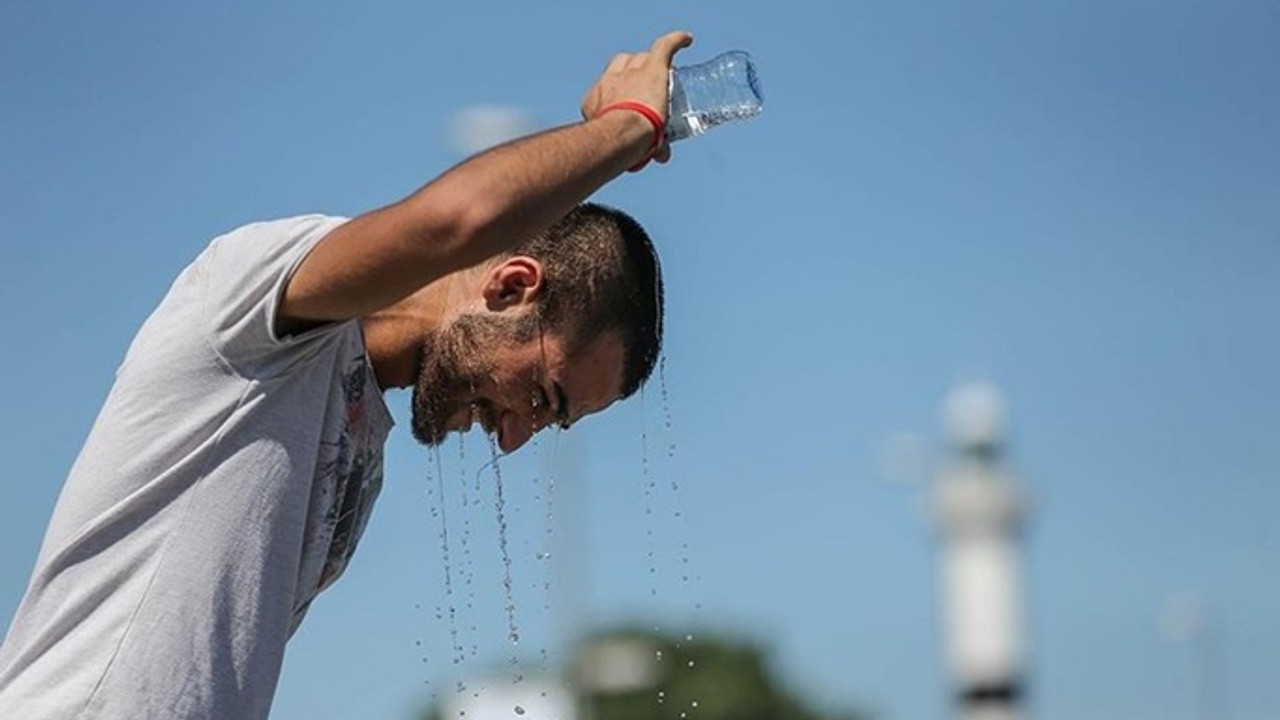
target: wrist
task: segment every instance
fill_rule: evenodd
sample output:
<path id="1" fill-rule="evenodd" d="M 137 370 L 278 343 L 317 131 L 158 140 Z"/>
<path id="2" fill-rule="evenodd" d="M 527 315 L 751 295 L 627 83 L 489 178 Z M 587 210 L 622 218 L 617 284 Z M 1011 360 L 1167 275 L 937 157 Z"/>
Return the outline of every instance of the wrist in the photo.
<path id="1" fill-rule="evenodd" d="M 656 110 L 643 102 L 632 100 L 624 100 L 605 105 L 596 113 L 595 118 L 622 118 L 626 128 L 625 132 L 630 144 L 644 143 L 645 151 L 643 157 L 628 169 L 633 173 L 645 167 L 657 152 L 663 142 L 665 131 L 665 122 Z"/>

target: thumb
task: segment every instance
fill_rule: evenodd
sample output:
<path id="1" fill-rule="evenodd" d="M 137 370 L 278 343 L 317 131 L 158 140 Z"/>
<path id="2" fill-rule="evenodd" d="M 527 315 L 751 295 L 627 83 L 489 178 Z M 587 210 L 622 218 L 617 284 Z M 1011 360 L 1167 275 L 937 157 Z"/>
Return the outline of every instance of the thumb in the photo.
<path id="1" fill-rule="evenodd" d="M 653 54 L 663 61 L 670 68 L 674 55 L 680 50 L 691 45 L 693 41 L 693 35 L 684 31 L 675 31 L 666 34 L 655 40 L 650 49 Z"/>

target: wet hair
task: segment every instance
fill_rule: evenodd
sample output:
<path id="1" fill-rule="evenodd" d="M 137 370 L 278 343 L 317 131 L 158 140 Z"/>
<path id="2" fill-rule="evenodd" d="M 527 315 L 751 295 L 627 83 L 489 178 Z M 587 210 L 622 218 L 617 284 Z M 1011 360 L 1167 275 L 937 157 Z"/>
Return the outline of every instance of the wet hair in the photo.
<path id="1" fill-rule="evenodd" d="M 515 248 L 511 254 L 532 256 L 541 262 L 545 278 L 537 311 L 544 327 L 563 332 L 571 355 L 581 351 L 594 340 L 612 332 L 622 342 L 624 353 L 622 397 L 633 395 L 650 376 L 661 351 L 663 324 L 663 289 L 659 259 L 650 238 L 639 223 L 621 210 L 593 203 L 583 203 L 544 232 Z"/>

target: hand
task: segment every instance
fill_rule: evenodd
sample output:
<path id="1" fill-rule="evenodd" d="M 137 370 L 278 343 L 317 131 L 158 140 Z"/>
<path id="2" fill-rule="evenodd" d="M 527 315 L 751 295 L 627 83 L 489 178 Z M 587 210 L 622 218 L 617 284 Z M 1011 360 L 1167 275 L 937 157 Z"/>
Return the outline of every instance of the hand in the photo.
<path id="1" fill-rule="evenodd" d="M 646 52 L 616 55 L 606 67 L 602 75 L 587 92 L 581 104 L 581 112 L 585 121 L 595 118 L 601 109 L 612 103 L 627 100 L 639 101 L 654 109 L 665 123 L 669 105 L 669 75 L 674 54 L 693 43 L 693 36 L 687 32 L 677 31 L 659 37 Z M 652 158 L 661 164 L 670 158 L 669 145 L 662 139 Z"/>

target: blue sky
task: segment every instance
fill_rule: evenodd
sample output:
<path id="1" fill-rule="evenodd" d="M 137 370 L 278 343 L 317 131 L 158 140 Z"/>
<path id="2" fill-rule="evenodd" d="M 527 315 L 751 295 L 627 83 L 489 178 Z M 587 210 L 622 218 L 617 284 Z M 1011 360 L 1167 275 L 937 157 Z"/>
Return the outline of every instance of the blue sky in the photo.
<path id="1" fill-rule="evenodd" d="M 1211 610 L 1223 718 L 1272 718 L 1280 707 L 1280 432 L 1280 134 L 1280 11 L 1269 2 L 518 3 L 476 0 L 469 3 L 7 3 L 0 10 L 0 215 L 5 222 L 0 314 L 11 341 L 0 370 L 11 381 L 4 434 L 7 522 L 0 526 L 0 622 L 17 606 L 54 500 L 132 335 L 176 274 L 214 235 L 249 221 L 313 211 L 351 215 L 399 198 L 457 161 L 446 140 L 454 112 L 480 103 L 520 106 L 544 127 L 576 120 L 578 99 L 608 59 L 677 26 L 697 33 L 690 62 L 736 46 L 757 57 L 767 97 L 763 116 L 678 145 L 672 164 L 619 180 L 597 196 L 640 217 L 660 244 L 668 286 L 668 431 L 658 388 L 556 440 L 549 437 L 503 464 L 522 656 L 555 666 L 570 619 L 718 629 L 760 640 L 789 680 L 829 702 L 857 702 L 889 718 L 942 718 L 946 711 L 935 607 L 934 546 L 921 488 L 883 482 L 882 449 L 904 431 L 939 446 L 937 404 L 956 381 L 987 377 L 1006 391 L 1012 415 L 1012 459 L 1036 500 L 1028 552 L 1034 711 L 1046 720 L 1191 719 L 1191 650 L 1162 638 L 1157 620 L 1171 593 L 1199 592 Z M 508 648 L 490 475 L 480 472 L 484 501 L 450 512 L 451 532 L 475 544 L 452 553 L 461 633 L 476 656 L 450 663 L 438 527 L 426 493 L 434 460 L 400 431 L 388 447 L 387 486 L 352 568 L 318 603 L 289 650 L 274 718 L 404 717 L 425 697 L 451 695 L 453 676 L 504 665 Z M 479 435 L 441 453 L 452 503 L 488 453 Z M 407 397 L 389 398 L 404 431 Z M 579 458 L 576 475 L 551 458 Z"/>

